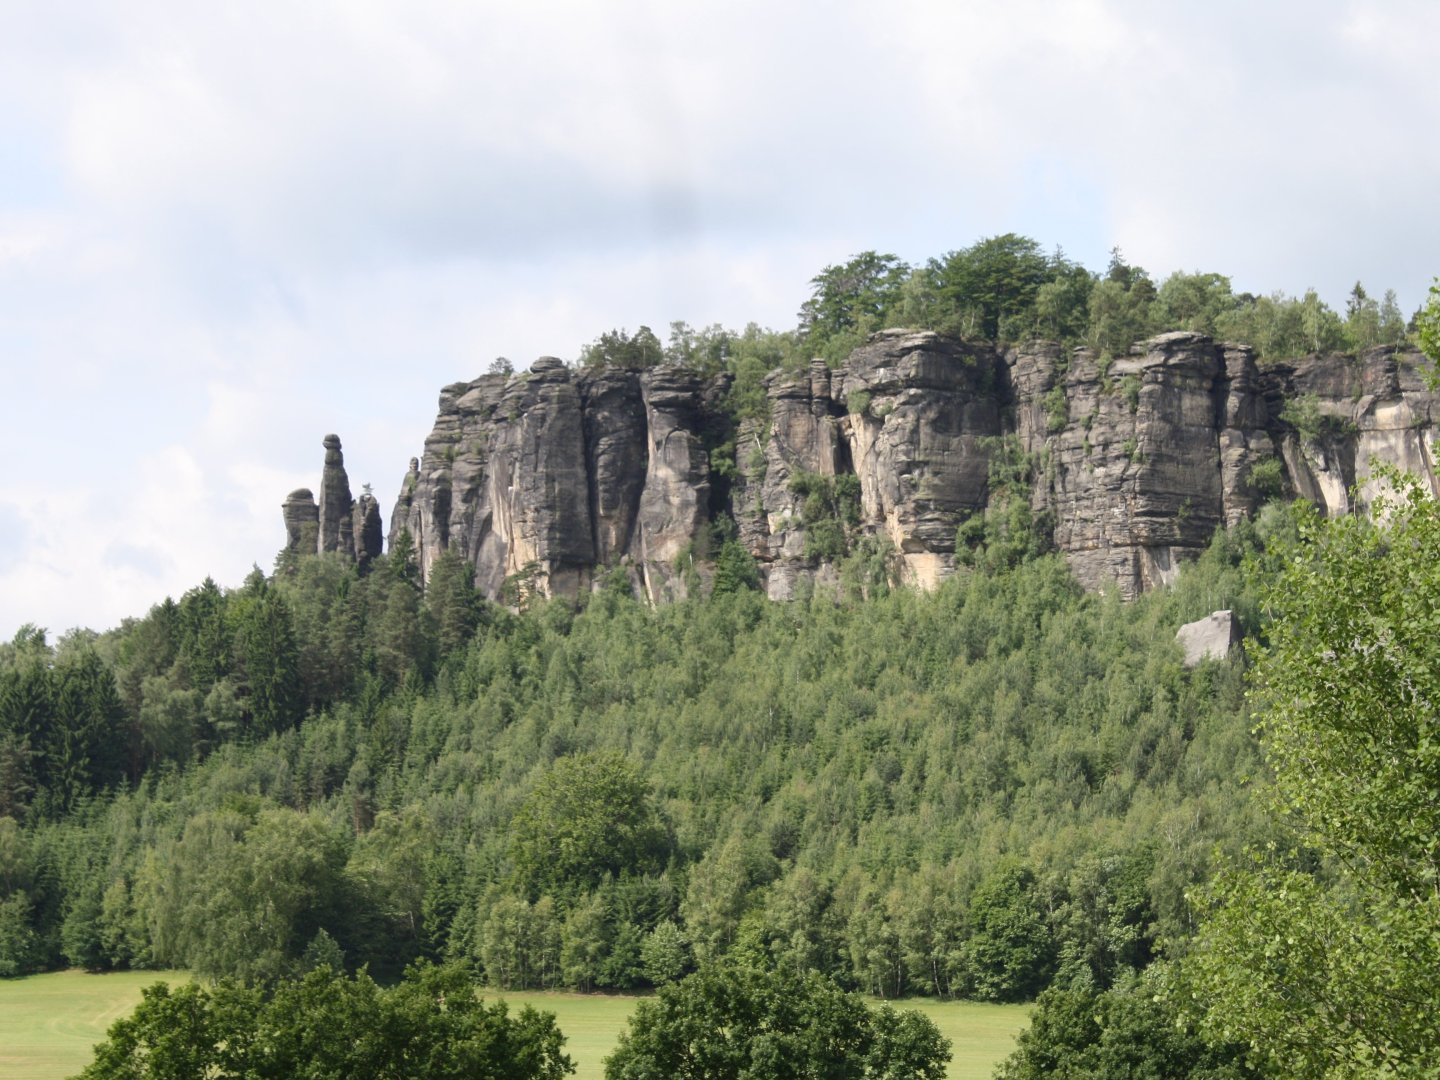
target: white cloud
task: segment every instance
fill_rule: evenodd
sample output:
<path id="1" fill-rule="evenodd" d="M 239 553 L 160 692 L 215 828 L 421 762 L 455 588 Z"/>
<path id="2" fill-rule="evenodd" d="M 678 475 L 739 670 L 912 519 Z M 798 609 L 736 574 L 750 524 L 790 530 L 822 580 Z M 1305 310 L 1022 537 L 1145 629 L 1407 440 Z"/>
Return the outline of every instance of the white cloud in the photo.
<path id="1" fill-rule="evenodd" d="M 1356 277 L 1414 307 L 1435 270 L 1440 149 L 1426 134 L 1440 106 L 1430 45 L 1440 34 L 1440 7 L 1422 2 L 1164 5 L 1121 0 L 854 3 L 466 3 L 429 0 L 192 5 L 173 0 L 100 0 L 81 9 L 28 0 L 9 6 L 0 45 L 0 464 L 0 634 L 20 622 L 108 624 L 210 574 L 231 585 L 281 544 L 279 502 L 291 487 L 318 483 L 323 433 L 341 433 L 354 488 L 369 480 L 387 509 L 408 458 L 421 449 L 440 385 L 480 373 L 494 356 L 571 355 L 603 329 L 671 321 L 788 324 L 820 267 L 872 246 L 916 260 L 1013 229 L 1099 266 L 1114 243 L 1150 270 L 1217 269 L 1252 290 L 1317 288 L 1337 304 Z"/>

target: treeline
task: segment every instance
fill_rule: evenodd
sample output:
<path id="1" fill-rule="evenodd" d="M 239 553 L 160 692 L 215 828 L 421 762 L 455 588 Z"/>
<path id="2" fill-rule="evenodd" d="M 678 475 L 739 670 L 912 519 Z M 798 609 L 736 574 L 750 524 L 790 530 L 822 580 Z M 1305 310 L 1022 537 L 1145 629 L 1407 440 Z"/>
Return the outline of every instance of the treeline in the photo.
<path id="1" fill-rule="evenodd" d="M 1005 233 L 912 266 L 893 255 L 867 251 L 817 274 L 794 328 L 775 332 L 752 323 L 739 333 L 717 325 L 701 329 L 674 322 L 664 344 L 651 328 L 609 330 L 581 350 L 581 365 L 644 368 L 663 362 L 683 363 L 705 371 L 733 374 L 732 407 L 739 417 L 764 415 L 765 401 L 760 379 L 772 369 L 797 367 L 819 356 L 837 365 L 876 330 L 898 326 L 927 329 L 1005 346 L 1039 338 L 1092 349 L 1098 356 L 1122 356 L 1133 343 L 1160 332 L 1190 330 L 1253 346 L 1262 364 L 1323 352 L 1358 352 L 1375 345 L 1401 342 L 1416 331 L 1415 316 L 1407 321 L 1392 289 L 1377 298 L 1357 281 L 1340 313 L 1328 306 L 1312 288 L 1297 298 L 1278 291 L 1264 296 L 1233 290 L 1229 277 L 1213 272 L 1176 272 L 1157 282 L 1144 268 L 1127 263 L 1117 248 L 1103 273 L 1090 270 L 1057 250 L 1047 253 L 1034 239 Z"/>
<path id="2" fill-rule="evenodd" d="M 1258 837 L 1240 787 L 1259 770 L 1235 663 L 1183 670 L 1173 636 L 1177 625 L 1224 606 L 1255 619 L 1240 561 L 1283 516 L 1224 535 L 1175 588 L 1131 603 L 1083 594 L 1055 556 L 964 571 L 933 594 L 867 587 L 779 606 L 747 588 L 651 610 L 614 581 L 579 604 L 545 602 L 516 613 L 480 601 L 460 560 L 443 558 L 422 592 L 404 545 L 362 573 L 330 556 L 287 559 L 230 592 L 207 583 L 106 635 L 70 634 L 54 647 L 29 628 L 0 654 L 0 738 L 9 749 L 6 814 L 0 817 L 0 972 L 12 974 L 69 964 L 90 968 L 172 966 L 264 984 L 328 962 L 393 980 L 415 958 L 461 961 L 495 986 L 630 989 L 667 983 L 722 956 L 829 977 L 886 997 L 910 993 L 1020 1001 L 1049 985 L 1102 988 L 1147 965 L 1160 938 L 1183 939 L 1191 928 L 1184 890 L 1207 877 L 1215 852 Z"/>

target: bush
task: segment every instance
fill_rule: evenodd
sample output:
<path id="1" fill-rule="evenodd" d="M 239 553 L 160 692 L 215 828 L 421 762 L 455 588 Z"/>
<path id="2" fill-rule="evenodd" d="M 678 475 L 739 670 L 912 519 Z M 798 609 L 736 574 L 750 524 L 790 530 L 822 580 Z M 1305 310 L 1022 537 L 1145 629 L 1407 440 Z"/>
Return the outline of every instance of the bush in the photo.
<path id="1" fill-rule="evenodd" d="M 1255 494 L 1263 500 L 1269 501 L 1279 497 L 1284 493 L 1285 479 L 1283 464 L 1279 458 L 1268 457 L 1254 462 L 1248 473 L 1248 483 Z"/>

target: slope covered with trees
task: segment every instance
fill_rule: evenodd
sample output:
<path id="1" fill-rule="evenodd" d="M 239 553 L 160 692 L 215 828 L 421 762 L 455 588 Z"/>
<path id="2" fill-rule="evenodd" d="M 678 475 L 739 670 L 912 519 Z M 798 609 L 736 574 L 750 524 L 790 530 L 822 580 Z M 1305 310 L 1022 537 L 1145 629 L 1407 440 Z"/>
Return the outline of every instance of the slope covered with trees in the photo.
<path id="1" fill-rule="evenodd" d="M 1173 627 L 1219 606 L 1248 607 L 1236 558 L 1256 532 L 1222 539 L 1178 589 L 1129 605 L 1081 593 L 1055 558 L 966 574 L 932 595 L 903 590 L 854 595 L 778 606 L 745 589 L 654 610 L 613 589 L 580 606 L 546 603 L 517 614 L 477 602 L 462 575 L 437 574 L 424 595 L 393 554 L 367 574 L 318 556 L 227 593 L 208 584 L 109 635 L 46 648 L 31 635 L 6 651 L 4 686 L 21 686 L 33 667 L 62 672 L 74 653 L 111 658 L 116 725 L 139 765 L 137 781 L 72 797 L 62 814 L 44 757 L 27 758 L 39 786 L 3 825 L 4 961 L 11 973 L 51 966 L 174 965 L 261 982 L 300 970 L 307 950 L 327 945 L 384 977 L 418 956 L 463 958 L 495 985 L 626 989 L 665 982 L 710 958 L 738 951 L 887 996 L 913 992 L 1016 1001 L 1056 979 L 1102 985 L 1147 962 L 1158 934 L 1186 932 L 1185 887 L 1204 878 L 1213 846 L 1250 834 L 1234 794 L 1256 767 L 1236 667 L 1182 668 Z M 293 688 L 295 712 L 280 720 L 251 680 Z M 280 627 L 265 639 L 238 631 L 263 605 Z"/>

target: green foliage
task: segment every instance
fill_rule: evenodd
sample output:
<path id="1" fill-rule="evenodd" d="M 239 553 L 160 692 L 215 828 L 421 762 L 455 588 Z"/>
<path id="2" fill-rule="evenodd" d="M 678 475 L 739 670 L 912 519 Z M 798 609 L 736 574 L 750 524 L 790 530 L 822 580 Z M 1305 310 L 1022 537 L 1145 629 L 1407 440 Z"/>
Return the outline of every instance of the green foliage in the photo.
<path id="1" fill-rule="evenodd" d="M 743 1080 L 751 1077 L 822 1076 L 836 1080 L 942 1080 L 950 1054 L 948 1045 L 930 1020 L 914 1012 L 898 1013 L 886 1006 L 872 1012 L 861 998 L 814 974 L 802 975 L 728 964 L 704 968 L 638 1004 L 615 1052 L 605 1061 L 606 1080 Z"/>
<path id="2" fill-rule="evenodd" d="M 251 820 L 246 812 L 203 813 L 190 820 L 179 843 L 151 852 L 138 871 L 135 889 L 146 919 L 155 959 L 160 963 L 189 968 L 206 977 L 229 976 L 248 983 L 268 983 L 292 973 L 318 929 L 338 926 L 344 899 L 341 871 L 345 860 L 345 839 L 333 825 L 316 816 L 285 809 L 263 809 Z"/>
<path id="3" fill-rule="evenodd" d="M 764 329 L 752 322 L 739 334 L 733 337 L 730 344 L 729 369 L 734 377 L 726 400 L 728 408 L 737 421 L 752 420 L 764 421 L 769 416 L 769 401 L 764 386 L 764 378 L 775 369 L 792 369 L 803 363 L 805 357 L 797 333 L 787 333 Z"/>
<path id="4" fill-rule="evenodd" d="M 582 367 L 597 368 L 643 369 L 658 365 L 665 357 L 665 352 L 658 338 L 648 326 L 643 325 L 632 335 L 622 328 L 604 332 L 592 343 L 583 347 L 579 361 Z"/>
<path id="5" fill-rule="evenodd" d="M 1265 644 L 1254 652 L 1261 741 L 1275 778 L 1266 802 L 1293 829 L 1296 852 L 1270 847 L 1223 877 L 1208 894 L 1208 919 L 1187 965 L 1191 993 L 1204 1009 L 1204 1029 L 1216 1037 L 1247 1042 L 1261 1060 L 1297 1076 L 1369 1074 L 1421 1075 L 1436 1059 L 1440 1030 L 1433 1004 L 1440 996 L 1440 867 L 1434 838 L 1440 834 L 1440 756 L 1435 747 L 1433 702 L 1440 691 L 1440 639 L 1433 624 L 1440 595 L 1440 511 L 1420 482 L 1390 474 L 1396 494 L 1378 502 L 1374 519 L 1305 517 L 1298 542 L 1275 553 L 1280 570 L 1264 594 L 1273 616 Z"/>
<path id="6" fill-rule="evenodd" d="M 494 1080 L 555 1080 L 574 1071 L 552 1016 L 526 1008 L 512 1019 L 504 1003 L 486 1006 L 460 969 L 423 966 L 411 970 L 401 984 L 384 991 L 363 973 L 349 978 L 323 965 L 268 998 L 223 982 L 210 990 L 193 983 L 172 990 L 162 982 L 147 988 L 134 1014 L 115 1023 L 79 1080 L 237 1080 L 254 1077 L 306 1077 L 315 1080 L 352 1080 L 356 1077 L 395 1080 L 419 1076 L 448 1080 L 485 1077 Z"/>
<path id="7" fill-rule="evenodd" d="M 1016 437 L 990 438 L 983 443 L 989 454 L 988 475 L 988 498 L 986 507 L 965 520 L 957 530 L 956 557 L 959 564 L 983 568 L 995 572 L 1008 569 L 1046 553 L 1052 546 L 1053 521 L 1048 513 L 1035 514 L 1030 504 L 1030 485 L 1036 463 L 1032 455 L 1026 454 Z"/>
<path id="8" fill-rule="evenodd" d="M 979 999 L 1005 1002 L 1030 999 L 1046 983 L 1053 960 L 1053 941 L 1041 915 L 1036 878 L 1029 869 L 1014 861 L 1001 861 L 975 890 L 970 903 L 970 918 L 973 928 L 967 951 L 974 995 Z"/>
<path id="9" fill-rule="evenodd" d="M 266 584 L 290 609 L 299 665 L 325 687 L 306 686 L 304 721 L 242 739 L 243 675 L 236 658 L 204 695 L 191 686 L 171 637 L 179 605 L 167 605 L 93 645 L 96 656 L 116 658 L 125 728 L 135 724 L 142 783 L 84 797 L 63 817 L 21 809 L 6 888 L 8 954 L 26 971 L 73 961 L 98 967 L 181 963 L 266 986 L 337 959 L 387 981 L 418 956 L 461 959 L 496 983 L 584 989 L 642 987 L 728 955 L 885 994 L 1018 995 L 1035 971 L 987 881 L 1020 851 L 1041 974 L 1100 988 L 1146 962 L 1157 936 L 1189 933 L 1183 890 L 1208 877 L 1213 851 L 1259 835 L 1236 788 L 1255 765 L 1233 667 L 1184 672 L 1172 641 L 1175 625 L 1225 606 L 1256 622 L 1235 562 L 1261 531 L 1223 538 L 1169 590 L 1126 605 L 1083 595 L 1058 558 L 1003 555 L 1025 530 L 990 538 L 991 572 L 959 575 L 931 595 L 889 587 L 895 554 L 883 544 L 860 544 L 839 562 L 844 595 L 778 606 L 744 587 L 653 609 L 614 589 L 575 603 L 536 601 L 520 614 L 487 607 L 467 638 L 463 622 L 440 659 L 441 591 L 426 596 L 384 559 L 365 574 L 321 556 Z M 1035 463 L 1009 442 L 992 453 L 991 492 L 1022 493 Z M 816 503 L 839 520 L 856 493 L 831 480 Z M 29 641 L 0 651 L 0 671 L 24 671 Z M 55 669 L 86 655 L 79 640 L 54 652 Z M 593 798 L 610 760 L 624 782 Z M 222 595 L 233 613 L 261 586 Z"/>
<path id="10" fill-rule="evenodd" d="M 720 595 L 746 590 L 756 590 L 759 586 L 759 571 L 754 558 L 746 547 L 737 540 L 728 540 L 721 547 L 716 557 L 713 591 Z"/>
<path id="11" fill-rule="evenodd" d="M 1121 391 L 1129 411 L 1132 415 L 1138 412 L 1141 388 L 1141 379 L 1136 375 L 1130 374 L 1123 377 L 1120 384 Z"/>
<path id="12" fill-rule="evenodd" d="M 1119 249 L 1114 249 L 1106 274 L 1096 284 L 1089 297 L 1089 325 L 1087 343 L 1097 355 L 1123 356 L 1133 343 L 1150 335 L 1156 328 L 1153 308 L 1158 293 L 1146 270 L 1125 263 Z"/>
<path id="13" fill-rule="evenodd" d="M 1310 289 L 1298 300 L 1279 291 L 1268 296 L 1254 297 L 1242 293 L 1234 308 L 1216 317 L 1216 332 L 1219 337 L 1252 345 L 1262 361 L 1269 362 L 1295 358 L 1311 353 L 1339 350 L 1346 345 L 1345 327 L 1339 316 L 1322 301 L 1314 289 Z"/>
<path id="14" fill-rule="evenodd" d="M 1259 498 L 1265 501 L 1270 501 L 1281 497 L 1285 491 L 1286 481 L 1283 461 L 1277 457 L 1267 457 L 1254 461 L 1247 474 L 1247 483 Z"/>
<path id="15" fill-rule="evenodd" d="M 1071 272 L 1061 256 L 1057 265 L 1047 258 L 1036 241 L 1011 233 L 980 240 L 969 247 L 931 261 L 928 268 L 936 293 L 949 313 L 939 327 L 964 337 L 978 337 L 992 341 L 1012 341 L 1031 332 L 1035 321 L 1034 310 L 1041 287 Z M 1065 301 L 1053 291 L 1047 297 L 1047 315 L 1062 331 L 1068 322 Z M 1073 289 L 1077 283 L 1066 281 Z"/>
<path id="16" fill-rule="evenodd" d="M 1361 283 L 1357 281 L 1346 301 L 1344 332 L 1346 347 L 1358 352 L 1376 345 L 1398 343 L 1405 338 L 1405 326 L 1394 290 L 1386 290 L 1382 301 L 1378 302 L 1368 294 Z"/>
<path id="17" fill-rule="evenodd" d="M 270 587 L 258 570 L 253 573 L 244 590 L 231 600 L 229 613 L 235 650 L 237 683 L 243 698 L 242 721 L 249 733 L 264 735 L 290 727 L 300 719 L 302 699 L 299 680 L 299 658 L 289 607 L 282 594 Z"/>
<path id="18" fill-rule="evenodd" d="M 860 489 L 858 477 L 851 473 L 840 474 L 833 477 L 797 470 L 791 477 L 788 488 L 791 493 L 801 497 L 801 523 L 805 530 L 804 557 L 824 561 L 835 561 L 847 554 L 850 548 L 852 531 L 859 525 Z"/>
<path id="19" fill-rule="evenodd" d="M 562 758 L 538 778 L 510 824 L 510 852 L 516 884 L 531 894 L 596 885 L 604 875 L 639 874 L 662 867 L 670 845 L 668 831 L 640 771 L 615 752 L 579 754 Z"/>
<path id="20" fill-rule="evenodd" d="M 1190 330 L 1214 336 L 1224 316 L 1235 308 L 1236 304 L 1229 278 L 1216 273 L 1185 273 L 1177 271 L 1165 279 L 1155 297 L 1152 317 L 1155 324 L 1165 330 Z"/>
<path id="21" fill-rule="evenodd" d="M 899 303 L 902 287 L 910 272 L 910 267 L 893 255 L 866 251 L 839 265 L 828 266 L 811 281 L 812 293 L 799 312 L 799 331 L 811 352 L 838 363 L 871 332 L 885 325 L 887 314 Z"/>
<path id="22" fill-rule="evenodd" d="M 1336 435 L 1345 433 L 1353 428 L 1352 424 L 1344 418 L 1321 411 L 1318 397 L 1313 392 L 1286 401 L 1281 409 L 1280 418 L 1291 426 L 1304 438 L 1312 441 L 1328 435 Z"/>
<path id="23" fill-rule="evenodd" d="M 1088 329 L 1090 297 L 1096 283 L 1096 275 L 1080 265 L 1069 261 L 1058 251 L 1051 260 L 1054 277 L 1038 288 L 1035 294 L 1033 334 L 1038 337 L 1057 341 L 1066 346 L 1076 345 L 1084 341 Z"/>
<path id="24" fill-rule="evenodd" d="M 1029 1028 L 1020 1034 L 1016 1051 L 997 1071 L 997 1080 L 1043 1080 L 1090 1077 L 1185 1077 L 1194 1080 L 1237 1080 L 1260 1075 L 1246 1065 L 1242 1047 L 1231 1045 L 1216 1047 L 1203 1040 L 1152 987 L 1143 982 L 1103 993 L 1053 988 L 1039 995 Z"/>
<path id="25" fill-rule="evenodd" d="M 41 817 L 60 815 L 97 789 L 123 781 L 128 763 L 129 728 L 113 674 L 88 640 L 58 652 L 45 643 L 43 632 L 29 633 L 22 627 L 0 664 L 0 814 L 19 818 L 31 813 Z"/>
<path id="26" fill-rule="evenodd" d="M 485 617 L 485 601 L 474 585 L 474 568 L 452 549 L 447 548 L 431 567 L 424 593 L 424 605 L 433 621 L 440 655 L 446 657 L 457 655 L 469 642 Z"/>
<path id="27" fill-rule="evenodd" d="M 1433 365 L 1440 366 L 1440 278 L 1437 278 L 1430 287 L 1427 303 L 1415 316 L 1415 330 L 1417 343 L 1422 352 Z M 1435 373 L 1433 368 L 1430 375 L 1433 384 Z"/>
<path id="28" fill-rule="evenodd" d="M 727 370 L 731 364 L 736 335 L 717 323 L 702 329 L 691 328 L 685 321 L 671 321 L 669 339 L 664 351 L 664 359 L 668 362 L 693 368 L 709 376 Z"/>
<path id="29" fill-rule="evenodd" d="M 1047 392 L 1043 400 L 1046 416 L 1046 428 L 1048 433 L 1053 434 L 1062 431 L 1069 422 L 1069 400 L 1063 382 L 1058 382 Z"/>

